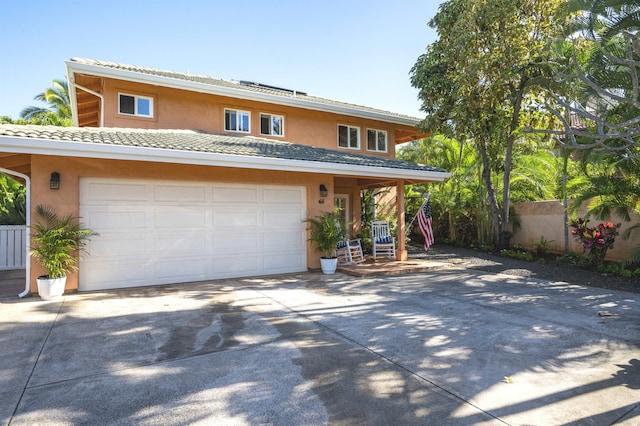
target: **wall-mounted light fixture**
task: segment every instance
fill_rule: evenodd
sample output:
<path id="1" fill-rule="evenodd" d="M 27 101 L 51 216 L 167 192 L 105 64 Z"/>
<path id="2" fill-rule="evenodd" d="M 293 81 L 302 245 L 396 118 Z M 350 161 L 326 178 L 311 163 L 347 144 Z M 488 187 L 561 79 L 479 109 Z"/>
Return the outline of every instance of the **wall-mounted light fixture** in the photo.
<path id="1" fill-rule="evenodd" d="M 57 172 L 53 172 L 52 174 L 51 172 L 50 183 L 50 189 L 53 190 L 59 190 L 60 188 L 60 174 Z"/>
<path id="2" fill-rule="evenodd" d="M 319 188 L 320 196 L 319 204 L 324 204 L 324 197 L 325 199 L 328 195 L 328 191 L 327 187 L 323 184 L 320 184 Z"/>
<path id="3" fill-rule="evenodd" d="M 320 184 L 319 188 L 320 194 L 320 195 L 322 198 L 326 198 L 328 195 L 328 191 L 327 187 L 323 184 Z"/>

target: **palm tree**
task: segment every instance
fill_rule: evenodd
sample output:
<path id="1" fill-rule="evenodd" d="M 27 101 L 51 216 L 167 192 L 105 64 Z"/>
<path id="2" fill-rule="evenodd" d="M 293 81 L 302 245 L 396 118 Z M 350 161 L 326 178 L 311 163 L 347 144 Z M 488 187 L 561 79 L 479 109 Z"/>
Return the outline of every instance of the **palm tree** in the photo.
<path id="1" fill-rule="evenodd" d="M 477 189 L 481 184 L 477 176 L 478 163 L 476 154 L 471 145 L 441 135 L 437 135 L 432 137 L 414 142 L 403 147 L 398 153 L 398 158 L 403 160 L 426 164 L 433 164 L 443 168 L 452 173 L 452 177 L 442 183 L 425 188 L 412 188 L 411 192 L 407 194 L 407 200 L 412 200 L 411 195 L 416 195 L 427 192 L 431 193 L 432 212 L 434 219 L 434 228 L 440 226 L 447 229 L 447 237 L 452 241 L 462 241 L 469 243 L 474 239 L 476 232 L 469 229 L 469 225 L 477 221 L 473 219 L 479 217 L 478 207 L 480 203 Z M 412 218 L 421 206 L 423 200 L 420 196 L 414 206 L 407 206 L 407 212 Z"/>
<path id="2" fill-rule="evenodd" d="M 26 222 L 26 190 L 24 186 L 12 178 L 4 174 L 0 173 L 0 225 L 24 225 Z"/>
<path id="3" fill-rule="evenodd" d="M 614 213 L 620 216 L 624 221 L 629 221 L 631 212 L 640 212 L 640 177 L 637 172 L 640 168 L 640 158 L 630 158 L 623 161 L 615 155 L 601 151 L 589 150 L 582 153 L 582 167 L 583 173 L 570 181 L 568 189 L 574 201 L 570 210 L 575 213 L 583 203 L 588 202 L 588 215 L 592 215 L 599 219 L 604 220 Z"/>
<path id="4" fill-rule="evenodd" d="M 69 93 L 68 90 L 68 84 L 66 80 L 54 79 L 52 83 L 52 87 L 48 88 L 42 93 L 38 94 L 34 99 L 47 103 L 48 107 L 29 106 L 21 111 L 20 116 L 23 119 L 32 124 L 70 126 L 72 117 Z"/>
<path id="5" fill-rule="evenodd" d="M 640 167 L 640 135 L 638 97 L 638 31 L 640 27 L 640 0 L 575 0 L 569 3 L 573 11 L 578 11 L 575 27 L 580 30 L 589 48 L 582 71 L 582 96 L 578 99 L 579 103 L 588 107 L 586 114 L 580 114 L 590 135 L 576 135 L 576 141 L 589 149 L 578 150 L 574 155 L 580 157 L 583 173 L 569 182 L 568 189 L 574 200 L 573 209 L 574 213 L 583 203 L 588 202 L 588 214 L 604 220 L 614 212 L 626 221 L 630 221 L 630 212 L 640 212 L 640 177 L 637 172 Z M 631 230 L 624 237 L 629 237 Z"/>

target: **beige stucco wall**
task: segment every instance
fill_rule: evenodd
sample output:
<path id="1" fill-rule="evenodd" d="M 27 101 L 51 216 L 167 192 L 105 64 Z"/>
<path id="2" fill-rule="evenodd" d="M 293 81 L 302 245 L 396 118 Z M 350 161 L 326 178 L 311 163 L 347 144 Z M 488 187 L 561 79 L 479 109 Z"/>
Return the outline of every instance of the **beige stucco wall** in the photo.
<path id="1" fill-rule="evenodd" d="M 395 158 L 395 129 L 417 133 L 416 129 L 412 127 L 324 112 L 310 110 L 214 95 L 111 79 L 106 79 L 103 85 L 105 104 L 105 127 L 141 128 L 146 129 L 187 129 L 198 130 L 216 134 L 224 134 L 224 108 L 245 110 L 251 112 L 250 136 L 263 137 L 319 147 L 342 150 L 370 155 Z M 117 110 L 118 100 L 118 92 L 154 98 L 154 118 L 137 117 L 119 114 Z M 260 135 L 259 118 L 260 113 L 270 113 L 284 116 L 284 133 L 282 137 Z M 337 128 L 338 124 L 360 127 L 360 150 L 338 148 Z M 368 151 L 366 144 L 366 132 L 368 128 L 386 131 L 388 139 L 388 152 L 384 153 Z M 247 133 L 228 133 L 243 135 Z"/>
<path id="2" fill-rule="evenodd" d="M 519 217 L 520 226 L 515 229 L 511 244 L 522 244 L 525 248 L 533 250 L 543 235 L 546 240 L 554 240 L 549 246 L 552 253 L 564 254 L 565 241 L 564 232 L 565 228 L 564 211 L 561 201 L 541 201 L 537 202 L 517 203 L 513 205 L 514 211 Z M 621 222 L 620 235 L 616 239 L 613 249 L 608 251 L 606 259 L 613 261 L 620 261 L 628 258 L 630 251 L 640 243 L 640 236 L 637 232 L 625 241 L 622 237 L 624 231 L 634 225 L 640 223 L 639 215 L 633 215 L 631 222 L 625 222 L 619 217 L 615 216 L 609 219 L 616 224 Z M 570 253 L 583 254 L 583 248 L 574 238 L 569 227 L 569 242 L 568 249 Z M 591 218 L 589 225 L 594 226 L 603 221 Z M 585 206 L 580 209 L 579 216 L 583 218 L 587 210 Z"/>
<path id="3" fill-rule="evenodd" d="M 116 177 L 122 179 L 151 179 L 185 181 L 211 182 L 305 186 L 307 195 L 307 216 L 316 216 L 322 211 L 333 209 L 334 190 L 333 176 L 307 173 L 257 170 L 146 162 L 94 159 L 32 155 L 31 196 L 32 209 L 39 204 L 51 205 L 61 215 L 79 215 L 79 182 L 81 177 Z M 32 258 L 31 291 L 37 291 L 36 278 L 46 272 Z M 309 244 L 307 250 L 307 263 L 309 268 L 320 268 L 319 256 Z M 61 177 L 60 190 L 49 190 L 50 174 L 55 171 L 59 172 Z M 78 274 L 72 274 L 67 279 L 66 290 L 78 289 Z M 330 192 L 322 204 L 319 190 L 319 184 L 324 184 Z M 345 191 L 349 188 L 341 188 Z"/>

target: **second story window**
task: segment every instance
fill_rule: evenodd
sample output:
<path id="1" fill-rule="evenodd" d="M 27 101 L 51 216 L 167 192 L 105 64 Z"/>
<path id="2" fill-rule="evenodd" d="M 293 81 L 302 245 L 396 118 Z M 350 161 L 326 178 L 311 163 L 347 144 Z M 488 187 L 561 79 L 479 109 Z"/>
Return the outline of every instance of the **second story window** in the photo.
<path id="1" fill-rule="evenodd" d="M 367 150 L 372 151 L 387 152 L 387 133 L 386 131 L 371 129 L 367 129 Z"/>
<path id="2" fill-rule="evenodd" d="M 344 125 L 338 125 L 338 147 L 344 148 L 355 149 L 360 149 L 360 128 L 352 126 Z"/>
<path id="3" fill-rule="evenodd" d="M 230 109 L 225 109 L 225 131 L 237 132 L 250 133 L 250 112 Z"/>
<path id="4" fill-rule="evenodd" d="M 152 118 L 153 116 L 153 98 L 149 97 L 134 95 L 120 93 L 118 101 L 118 110 L 120 114 L 132 115 L 136 116 Z"/>
<path id="5" fill-rule="evenodd" d="M 284 117 L 279 115 L 266 114 L 260 113 L 260 135 L 284 136 Z"/>

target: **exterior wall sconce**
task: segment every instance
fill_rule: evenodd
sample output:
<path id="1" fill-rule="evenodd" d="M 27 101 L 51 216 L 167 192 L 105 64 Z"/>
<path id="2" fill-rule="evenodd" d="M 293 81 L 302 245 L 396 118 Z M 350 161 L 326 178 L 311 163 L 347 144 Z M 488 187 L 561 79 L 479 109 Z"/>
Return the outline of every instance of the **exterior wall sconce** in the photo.
<path id="1" fill-rule="evenodd" d="M 319 204 L 324 204 L 324 197 L 325 199 L 328 195 L 328 191 L 327 187 L 323 184 L 320 184 L 319 188 L 320 194 L 321 199 L 319 200 Z"/>
<path id="2" fill-rule="evenodd" d="M 50 183 L 50 189 L 53 190 L 59 190 L 60 188 L 60 174 L 57 172 L 53 172 L 52 174 L 51 172 Z"/>

